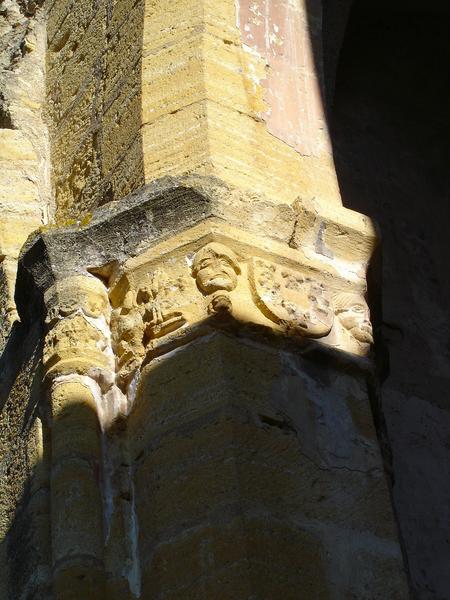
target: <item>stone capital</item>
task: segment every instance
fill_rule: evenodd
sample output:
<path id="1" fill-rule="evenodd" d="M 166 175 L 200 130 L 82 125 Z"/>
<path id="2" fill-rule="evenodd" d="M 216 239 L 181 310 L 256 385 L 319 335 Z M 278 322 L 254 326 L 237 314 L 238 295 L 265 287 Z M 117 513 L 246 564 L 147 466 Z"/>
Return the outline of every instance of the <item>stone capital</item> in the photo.
<path id="1" fill-rule="evenodd" d="M 369 219 L 342 207 L 332 207 L 313 199 L 307 201 L 299 198 L 293 206 L 281 205 L 260 198 L 254 199 L 214 180 L 196 177 L 178 180 L 168 179 L 143 188 L 118 204 L 112 203 L 97 210 L 88 224 L 44 230 L 29 241 L 21 257 L 19 272 L 31 279 L 35 294 L 42 299 L 48 328 L 44 355 L 46 375 L 74 373 L 85 374 L 94 369 L 107 370 L 116 374 L 118 384 L 125 389 L 141 366 L 156 356 L 218 328 L 252 336 L 274 334 L 277 339 L 304 347 L 311 346 L 353 360 L 368 357 L 372 337 L 369 312 L 365 298 L 367 266 L 376 243 L 376 233 Z M 18 306 L 26 314 L 30 305 L 21 302 L 19 279 Z"/>

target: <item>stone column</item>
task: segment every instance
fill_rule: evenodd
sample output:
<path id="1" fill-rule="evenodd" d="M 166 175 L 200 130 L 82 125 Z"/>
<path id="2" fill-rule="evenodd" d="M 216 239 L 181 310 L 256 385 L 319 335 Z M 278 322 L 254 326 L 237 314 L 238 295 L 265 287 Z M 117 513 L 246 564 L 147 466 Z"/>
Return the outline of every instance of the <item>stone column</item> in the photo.
<path id="1" fill-rule="evenodd" d="M 105 597 L 104 544 L 104 525 L 102 491 L 102 429 L 105 418 L 103 394 L 108 381 L 113 381 L 114 361 L 110 351 L 108 323 L 109 307 L 107 293 L 102 283 L 92 276 L 72 276 L 57 282 L 46 294 L 48 331 L 44 351 L 45 384 L 49 395 L 51 427 L 51 513 L 53 576 L 55 596 L 62 599 L 97 598 Z"/>
<path id="2" fill-rule="evenodd" d="M 323 231 L 340 230 L 340 240 L 328 236 L 329 252 L 347 256 L 339 263 L 308 247 L 307 236 L 315 223 L 305 215 L 298 219 L 298 248 L 253 235 L 212 218 L 156 244 L 147 251 L 124 262 L 111 282 L 112 340 L 118 359 L 118 379 L 133 404 L 127 419 L 129 458 L 133 471 L 141 593 L 143 597 L 306 598 L 376 598 L 388 591 L 390 597 L 407 598 L 400 550 L 369 401 L 371 327 L 362 270 L 369 257 L 374 234 L 362 218 L 343 209 L 339 221 L 324 220 Z M 360 225 L 358 231 L 347 228 L 352 219 Z"/>

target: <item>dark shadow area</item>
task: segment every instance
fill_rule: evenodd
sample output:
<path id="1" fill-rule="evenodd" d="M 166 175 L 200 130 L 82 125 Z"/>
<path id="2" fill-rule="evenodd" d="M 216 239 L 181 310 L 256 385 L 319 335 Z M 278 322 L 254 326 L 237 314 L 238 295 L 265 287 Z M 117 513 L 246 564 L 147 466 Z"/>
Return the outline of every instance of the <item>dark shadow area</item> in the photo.
<path id="1" fill-rule="evenodd" d="M 0 506 L 2 520 L 0 538 L 0 598 L 46 599 L 51 597 L 43 581 L 47 579 L 50 558 L 49 537 L 49 493 L 47 477 L 41 454 L 42 416 L 39 411 L 44 406 L 41 401 L 42 361 L 42 329 L 40 323 L 30 326 L 15 322 L 0 360 Z M 9 522 L 8 531 L 4 530 Z"/>
<path id="2" fill-rule="evenodd" d="M 397 339 L 403 335 L 405 307 L 411 314 L 420 309 L 416 325 L 420 329 L 408 341 L 408 347 L 418 353 L 417 367 L 433 359 L 431 345 L 441 344 L 440 355 L 448 356 L 445 325 L 450 286 L 450 274 L 447 267 L 450 256 L 450 246 L 447 241 L 450 142 L 447 103 L 450 79 L 441 66 L 450 58 L 450 46 L 446 34 L 450 12 L 438 14 L 440 2 L 422 14 L 418 9 L 418 3 L 397 2 L 375 8 L 374 2 L 357 2 L 353 9 L 342 51 L 332 115 L 330 122 L 335 161 L 344 205 L 374 218 L 381 229 L 382 251 L 374 263 L 383 257 L 384 266 L 376 265 L 376 276 L 371 272 L 371 292 L 376 324 L 383 327 L 383 340 Z M 434 340 L 423 344 L 428 319 L 432 323 Z M 430 320 L 429 315 L 439 297 L 443 309 Z M 439 404 L 447 406 L 444 379 Z M 383 316 L 379 312 L 381 296 L 385 298 Z"/>
<path id="3" fill-rule="evenodd" d="M 374 259 L 369 279 L 369 294 L 378 337 L 375 347 L 382 384 L 380 405 L 392 461 L 391 470 L 394 502 L 410 572 L 414 597 L 423 600 L 446 600 L 450 598 L 448 567 L 450 556 L 449 524 L 450 520 L 450 413 L 450 317 L 450 246 L 448 232 L 450 217 L 450 121 L 449 116 L 450 4 L 442 2 L 378 2 L 362 0 L 353 5 L 340 56 L 333 105 L 329 113 L 334 157 L 344 206 L 368 215 L 378 223 L 382 239 L 381 255 Z M 325 11 L 334 3 L 327 1 Z"/>
<path id="4" fill-rule="evenodd" d="M 34 373 L 39 367 L 42 357 L 41 338 L 42 340 L 42 329 L 39 324 L 31 329 L 16 321 L 13 326 L 4 349 L 0 357 L 0 412 L 2 411 L 20 374 L 24 369 L 29 375 Z"/>

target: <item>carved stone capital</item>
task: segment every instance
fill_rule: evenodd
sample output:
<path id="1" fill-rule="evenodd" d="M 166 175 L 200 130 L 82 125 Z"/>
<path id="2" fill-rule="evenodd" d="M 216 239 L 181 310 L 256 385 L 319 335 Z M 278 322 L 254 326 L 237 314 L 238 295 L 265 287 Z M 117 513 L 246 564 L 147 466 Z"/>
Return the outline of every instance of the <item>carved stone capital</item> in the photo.
<path id="1" fill-rule="evenodd" d="M 44 346 L 44 366 L 46 377 L 76 373 L 85 374 L 95 368 L 114 370 L 114 361 L 110 348 L 109 320 L 110 308 L 107 291 L 101 281 L 94 277 L 85 275 L 69 277 L 55 283 L 45 294 L 47 311 L 46 322 L 48 329 Z"/>
<path id="2" fill-rule="evenodd" d="M 113 277 L 110 286 L 112 345 L 117 357 L 118 380 L 122 388 L 126 387 L 142 364 L 218 327 L 243 328 L 271 332 L 305 343 L 309 339 L 317 340 L 320 345 L 351 355 L 364 356 L 369 352 L 371 339 L 367 305 L 364 299 L 365 281 L 355 269 L 332 265 L 329 260 L 314 256 L 272 240 L 268 241 L 211 219 L 189 229 L 124 262 Z"/>
<path id="3" fill-rule="evenodd" d="M 291 206 L 276 204 L 259 196 L 251 197 L 212 179 L 197 176 L 193 178 L 168 179 L 143 188 L 116 204 L 106 205 L 97 211 L 87 226 L 45 231 L 29 241 L 20 262 L 18 304 L 22 320 L 30 320 L 39 315 L 42 299 L 46 308 L 49 329 L 45 349 L 46 374 L 86 373 L 90 368 L 114 372 L 122 390 L 127 389 L 144 363 L 216 328 L 238 330 L 240 335 L 275 334 L 278 339 L 288 339 L 302 345 L 334 350 L 346 358 L 366 356 L 370 350 L 371 328 L 365 299 L 367 266 L 376 242 L 376 233 L 370 219 L 342 207 L 331 207 L 319 199 L 299 199 Z M 28 282 L 34 284 L 36 303 L 29 303 L 30 289 Z"/>

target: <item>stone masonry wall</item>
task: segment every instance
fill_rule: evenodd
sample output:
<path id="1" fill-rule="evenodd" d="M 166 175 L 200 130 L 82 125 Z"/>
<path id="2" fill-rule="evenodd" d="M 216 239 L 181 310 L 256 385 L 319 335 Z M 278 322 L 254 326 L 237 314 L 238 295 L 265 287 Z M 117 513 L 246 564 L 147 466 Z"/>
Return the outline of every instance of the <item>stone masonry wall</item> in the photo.
<path id="1" fill-rule="evenodd" d="M 0 309 L 4 317 L 0 324 L 0 348 L 16 315 L 13 299 L 16 265 L 20 249 L 30 232 L 49 221 L 53 211 L 49 172 L 48 136 L 43 114 L 45 102 L 45 59 L 46 47 L 45 18 L 39 2 L 4 0 L 0 9 L 0 238 Z"/>
<path id="2" fill-rule="evenodd" d="M 49 148 L 47 130 L 44 120 L 45 90 L 45 59 L 46 47 L 45 18 L 40 2 L 25 0 L 4 0 L 0 6 L 0 353 L 0 598 L 30 597 L 46 587 L 49 561 L 49 527 L 45 462 L 43 458 L 43 427 L 36 411 L 39 395 L 40 328 L 28 331 L 19 325 L 14 300 L 17 261 L 21 247 L 31 232 L 51 219 L 53 211 L 49 172 Z"/>
<path id="3" fill-rule="evenodd" d="M 321 18 L 320 4 L 313 13 L 312 27 L 307 15 L 309 8 L 302 2 L 273 4 L 273 10 L 263 3 L 202 0 L 189 1 L 141 0 L 133 3 L 123 0 L 78 1 L 48 2 L 48 39 L 47 72 L 48 115 L 52 152 L 53 179 L 59 220 L 85 218 L 93 208 L 111 200 L 119 200 L 132 190 L 164 176 L 213 175 L 250 194 L 266 194 L 281 202 L 293 203 L 298 196 L 311 197 L 311 190 L 331 204 L 340 204 L 316 70 L 311 48 L 313 43 L 320 44 Z"/>
<path id="4" fill-rule="evenodd" d="M 20 600 L 159 597 L 164 598 L 265 597 L 337 599 L 405 600 L 409 593 L 384 467 L 392 468 L 393 493 L 413 589 L 419 600 L 447 600 L 445 510 L 448 488 L 437 465 L 446 457 L 446 323 L 442 307 L 424 289 L 424 280 L 439 296 L 446 282 L 440 244 L 427 231 L 411 234 L 413 223 L 423 218 L 418 195 L 425 196 L 436 174 L 419 160 L 414 178 L 409 154 L 414 109 L 382 112 L 404 127 L 404 138 L 393 136 L 383 154 L 396 175 L 373 176 L 375 150 L 356 143 L 371 138 L 378 150 L 390 135 L 386 122 L 373 116 L 396 85 L 357 88 L 374 56 L 364 53 L 337 95 L 334 152 L 346 205 L 376 215 L 390 235 L 383 275 L 385 311 L 378 357 L 386 361 L 383 344 L 389 345 L 392 371 L 384 386 L 383 406 L 392 457 L 383 464 L 369 400 L 381 422 L 373 392 L 370 349 L 372 333 L 366 299 L 366 268 L 377 239 L 371 219 L 341 206 L 323 105 L 330 98 L 349 0 L 336 2 L 345 12 L 325 11 L 325 28 L 336 25 L 335 40 L 324 40 L 326 89 L 322 90 L 322 4 L 296 0 L 49 0 L 44 3 L 6 0 L 2 6 L 0 131 L 0 305 L 2 310 L 0 380 L 0 598 Z M 436 183 L 432 230 L 446 219 Z M 398 276 L 395 257 L 403 252 L 417 258 Z M 20 322 L 13 301 L 17 257 L 31 231 L 20 258 L 17 294 Z M 425 129 L 416 129 L 420 148 L 433 145 Z M 398 199 L 411 200 L 411 222 L 402 221 L 405 209 Z M 403 67 L 391 35 L 385 45 Z M 438 129 L 443 111 L 434 110 L 434 128 Z M 412 301 L 415 312 L 409 321 L 403 317 Z M 406 355 L 409 370 L 399 374 Z"/>
<path id="5" fill-rule="evenodd" d="M 132 3 L 121 0 L 77 1 L 48 2 L 48 35 L 47 70 L 48 118 L 52 143 L 52 174 L 59 220 L 86 216 L 94 207 L 113 199 L 118 199 L 143 183 L 142 154 L 139 131 L 141 123 L 141 80 L 143 0 Z"/>

